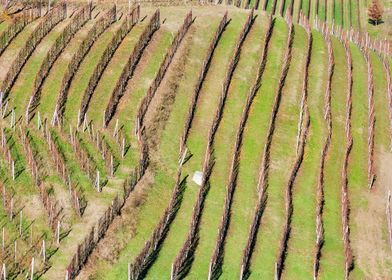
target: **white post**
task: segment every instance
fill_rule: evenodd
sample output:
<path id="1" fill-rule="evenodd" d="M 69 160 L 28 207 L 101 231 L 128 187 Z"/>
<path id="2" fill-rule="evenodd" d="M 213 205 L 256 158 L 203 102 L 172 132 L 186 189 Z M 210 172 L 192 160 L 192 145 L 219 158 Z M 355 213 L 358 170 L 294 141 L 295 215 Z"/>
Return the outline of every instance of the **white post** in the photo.
<path id="1" fill-rule="evenodd" d="M 3 279 L 6 280 L 6 267 L 4 262 L 3 265 L 2 269 L 3 273 Z"/>
<path id="2" fill-rule="evenodd" d="M 114 174 L 114 164 L 113 155 L 111 155 L 111 176 L 115 175 Z"/>
<path id="3" fill-rule="evenodd" d="M 79 108 L 78 112 L 77 121 L 77 129 L 80 125 L 80 120 L 81 112 Z"/>
<path id="4" fill-rule="evenodd" d="M 11 165 L 12 177 L 13 181 L 15 181 L 15 163 L 12 159 Z"/>
<path id="5" fill-rule="evenodd" d="M 40 130 L 41 126 L 41 118 L 40 113 L 38 110 L 37 117 L 37 129 Z"/>
<path id="6" fill-rule="evenodd" d="M 10 221 L 12 221 L 13 217 L 13 206 L 14 202 L 12 197 L 11 199 L 10 206 L 11 209 L 10 214 Z"/>
<path id="7" fill-rule="evenodd" d="M 114 135 L 112 136 L 117 138 L 116 135 L 117 137 L 118 129 L 119 121 L 117 118 L 116 122 L 113 134 Z"/>
<path id="8" fill-rule="evenodd" d="M 59 246 L 60 238 L 60 221 L 58 221 L 57 226 L 57 243 Z"/>
<path id="9" fill-rule="evenodd" d="M 29 279 L 33 280 L 34 278 L 33 279 L 34 275 L 34 257 L 32 258 L 31 267 L 31 278 Z"/>
<path id="10" fill-rule="evenodd" d="M 125 138 L 123 138 L 122 145 L 122 158 L 126 157 L 125 156 Z"/>
<path id="11" fill-rule="evenodd" d="M 43 261 L 45 264 L 46 260 L 46 251 L 45 240 L 42 240 L 42 255 Z"/>
<path id="12" fill-rule="evenodd" d="M 100 191 L 101 193 L 100 186 L 100 175 L 99 170 L 97 170 L 96 177 L 96 187 L 99 193 Z"/>
<path id="13" fill-rule="evenodd" d="M 26 108 L 25 114 L 25 118 L 26 124 L 28 124 L 29 118 L 29 112 L 30 108 L 33 98 L 33 96 L 31 96 L 29 100 L 28 105 Z"/>

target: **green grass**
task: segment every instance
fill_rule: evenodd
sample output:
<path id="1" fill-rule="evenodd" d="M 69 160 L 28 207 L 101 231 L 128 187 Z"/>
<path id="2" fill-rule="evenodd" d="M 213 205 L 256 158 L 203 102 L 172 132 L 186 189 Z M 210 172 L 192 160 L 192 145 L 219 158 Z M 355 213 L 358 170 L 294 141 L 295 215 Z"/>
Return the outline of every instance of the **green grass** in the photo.
<path id="1" fill-rule="evenodd" d="M 3 21 L 0 25 L 0 34 L 2 33 L 9 27 L 10 23 L 9 21 Z"/>
<path id="2" fill-rule="evenodd" d="M 87 112 L 88 119 L 93 121 L 96 126 L 102 126 L 102 122 L 104 111 L 110 99 L 112 92 L 123 69 L 126 63 L 128 58 L 131 54 L 134 47 L 138 39 L 145 27 L 145 24 L 139 24 L 135 26 L 125 38 L 114 55 L 104 72 L 95 90 L 90 102 L 90 105 Z"/>
<path id="3" fill-rule="evenodd" d="M 274 98 L 274 94 L 279 74 L 279 68 L 275 67 L 282 60 L 284 42 L 286 41 L 287 33 L 287 29 L 285 25 L 282 21 L 278 20 L 274 28 L 273 34 L 271 39 L 266 68 L 262 80 L 261 88 L 259 89 L 253 102 L 243 136 L 243 144 L 241 150 L 241 158 L 238 178 L 236 190 L 233 199 L 231 220 L 225 246 L 223 269 L 222 279 L 226 279 L 233 275 L 239 276 L 242 251 L 245 246 L 248 235 L 250 225 L 253 218 L 253 211 L 257 197 L 256 188 L 257 184 L 259 167 L 263 150 L 266 133 L 270 116 L 271 108 Z"/>
<path id="4" fill-rule="evenodd" d="M 325 178 L 324 189 L 325 203 L 323 216 L 325 233 L 325 244 L 322 250 L 322 256 L 320 264 L 320 279 L 339 279 L 344 277 L 344 255 L 342 238 L 341 215 L 341 205 L 340 201 L 341 195 L 341 172 L 344 155 L 342 151 L 345 141 L 345 134 L 344 130 L 345 122 L 345 104 L 347 92 L 347 67 L 345 59 L 345 53 L 343 47 L 336 39 L 332 39 L 335 62 L 334 74 L 332 82 L 331 102 L 332 120 L 332 127 L 333 127 L 331 144 L 325 167 Z"/>
<path id="5" fill-rule="evenodd" d="M 139 252 L 156 225 L 162 214 L 162 211 L 156 211 L 157 208 L 164 209 L 168 203 L 174 183 L 174 173 L 177 166 L 177 157 L 179 141 L 173 141 L 173 139 L 178 139 L 181 135 L 187 109 L 186 104 L 189 104 L 191 95 L 189 94 L 192 90 L 197 77 L 194 73 L 197 73 L 201 65 L 202 59 L 205 55 L 209 42 L 211 39 L 214 28 L 209 32 L 205 32 L 204 28 L 197 28 L 206 25 L 205 22 L 197 20 L 188 32 L 192 33 L 192 37 L 189 54 L 189 61 L 184 70 L 185 73 L 183 77 L 178 83 L 178 90 L 173 111 L 170 117 L 162 137 L 160 152 L 166 155 L 161 157 L 162 162 L 169 167 L 168 171 L 158 171 L 155 175 L 153 187 L 147 196 L 145 204 L 140 209 L 137 216 L 137 232 L 131 235 L 132 238 L 126 237 L 129 240 L 127 245 L 120 255 L 119 259 L 112 268 L 107 276 L 101 278 L 112 279 L 117 279 L 127 274 L 127 263 L 133 260 Z M 184 213 L 183 208 L 178 214 L 176 235 L 180 234 L 185 235 L 187 228 L 181 221 L 184 215 L 190 216 L 191 206 L 189 211 Z M 98 268 L 96 275 L 103 275 L 99 272 L 104 270 L 109 264 L 102 262 L 98 267 L 103 267 L 103 269 Z M 194 191 L 189 194 L 185 193 L 184 201 L 194 198 Z M 217 26 L 217 18 L 212 18 L 213 23 L 209 22 L 213 27 Z M 119 238 L 124 238 L 124 232 L 116 233 Z M 170 257 L 174 258 L 176 251 L 172 251 Z M 191 188 L 196 188 L 193 184 Z M 175 239 L 170 242 L 176 242 Z M 167 254 L 163 255 L 167 257 Z"/>
<path id="6" fill-rule="evenodd" d="M 37 74 L 40 69 L 41 64 L 52 46 L 57 38 L 61 33 L 66 26 L 69 23 L 70 19 L 63 21 L 54 27 L 52 31 L 45 36 L 41 42 L 37 47 L 30 57 L 27 62 L 21 70 L 14 85 L 11 90 L 9 97 L 11 101 L 10 104 L 14 106 L 16 115 L 24 115 L 34 86 L 34 82 Z"/>
<path id="7" fill-rule="evenodd" d="M 62 80 L 66 72 L 68 66 L 73 56 L 76 52 L 79 46 L 83 40 L 86 36 L 89 30 L 94 26 L 95 20 L 91 20 L 86 23 L 74 36 L 63 51 L 54 64 L 42 86 L 40 103 L 37 108 L 37 112 L 40 112 L 42 119 L 48 118 L 50 122 L 52 118 L 53 113 L 55 109 L 59 91 L 60 91 Z"/>
<path id="8" fill-rule="evenodd" d="M 322 20 L 326 21 L 328 16 L 327 13 L 327 7 L 329 7 L 325 5 L 325 1 L 319 0 L 319 6 L 318 17 L 321 21 Z"/>
<path id="9" fill-rule="evenodd" d="M 221 92 L 221 84 L 215 81 L 223 81 L 229 60 L 227 59 L 233 53 L 235 44 L 240 31 L 245 19 L 244 15 L 232 15 L 232 20 L 224 32 L 214 53 L 210 68 L 201 91 L 198 104 L 187 144 L 188 147 L 193 156 L 183 168 L 183 174 L 189 174 L 190 178 L 192 177 L 194 172 L 198 170 L 202 170 L 202 166 L 204 159 L 204 154 L 206 147 L 208 134 L 215 112 Z M 181 212 L 173 224 L 159 256 L 148 275 L 148 279 L 155 279 L 164 273 L 168 273 L 174 259 L 182 245 L 188 231 L 191 216 L 196 197 L 199 187 L 192 180 L 185 192 L 184 199 L 180 211 L 185 213 L 184 217 Z"/>
<path id="10" fill-rule="evenodd" d="M 334 8 L 333 19 L 335 24 L 341 26 L 343 26 L 343 21 L 342 8 L 342 4 L 343 0 L 334 0 Z"/>
<path id="11" fill-rule="evenodd" d="M 215 163 L 210 181 L 211 186 L 208 195 L 206 199 L 200 226 L 199 243 L 195 253 L 195 258 L 189 276 L 190 279 L 204 278 L 208 278 L 208 270 L 210 259 L 214 250 L 218 231 L 223 211 L 227 185 L 230 169 L 237 130 L 248 93 L 257 75 L 258 63 L 262 46 L 265 26 L 264 22 L 257 20 L 254 24 L 242 47 L 240 60 L 234 73 L 225 106 L 223 117 L 215 137 L 214 149 Z M 241 24 L 237 23 L 238 26 L 237 35 L 240 31 Z"/>
<path id="12" fill-rule="evenodd" d="M 24 46 L 27 39 L 37 26 L 41 20 L 37 20 L 27 25 L 12 41 L 3 53 L 0 58 L 0 64 L 2 68 L 0 72 L 0 81 L 3 81 L 6 76 L 8 70 L 12 63 L 15 59 L 17 56 L 19 52 Z"/>
<path id="13" fill-rule="evenodd" d="M 26 160 L 24 157 L 22 144 L 18 139 L 13 131 L 7 129 L 6 133 L 8 141 L 8 146 L 11 152 L 12 158 L 15 162 L 15 172 L 16 176 L 15 181 L 12 180 L 11 169 L 9 168 L 3 169 L 4 174 L 1 176 L 7 181 L 7 185 L 11 185 L 17 195 L 16 201 L 18 202 L 17 207 L 23 208 L 23 215 L 32 222 L 33 220 L 38 233 L 43 234 L 49 238 L 51 237 L 51 232 L 48 226 L 48 222 L 46 212 L 41 202 L 38 189 L 35 185 L 27 165 Z"/>
<path id="14" fill-rule="evenodd" d="M 309 67 L 308 100 L 308 105 L 310 117 L 310 125 L 308 137 L 305 148 L 304 160 L 296 181 L 293 194 L 293 204 L 294 212 L 292 220 L 292 229 L 288 247 L 288 251 L 283 278 L 288 279 L 309 279 L 313 277 L 313 260 L 315 244 L 316 212 L 316 189 L 320 166 L 321 153 L 326 135 L 326 131 L 325 122 L 323 116 L 324 98 L 323 94 L 326 88 L 327 72 L 327 52 L 323 37 L 320 33 L 313 32 L 313 41 L 311 57 L 311 63 Z"/>
<path id="15" fill-rule="evenodd" d="M 356 0 L 351 0 L 351 12 L 350 10 L 352 26 L 355 28 L 359 28 L 360 24 L 359 19 L 359 15 L 358 15 L 360 7 L 358 5 L 358 1 Z"/>
<path id="16" fill-rule="evenodd" d="M 377 55 L 372 52 L 371 57 L 373 73 L 374 89 L 375 113 L 376 122 L 375 127 L 375 142 L 376 152 L 387 151 L 389 150 L 390 139 L 389 138 L 389 113 L 387 97 L 386 92 L 386 80 L 385 71 L 381 61 Z"/>
<path id="17" fill-rule="evenodd" d="M 351 120 L 352 120 L 353 148 L 350 157 L 348 173 L 349 200 L 351 208 L 350 225 L 352 239 L 355 240 L 359 239 L 358 225 L 354 223 L 355 217 L 367 203 L 365 199 L 367 190 L 367 128 L 368 123 L 367 88 L 367 65 L 363 55 L 359 49 L 352 45 L 350 49 L 352 54 L 353 62 L 353 108 Z M 359 266 L 355 266 L 353 273 L 358 279 L 363 278 Z M 354 255 L 356 255 L 355 247 L 353 244 Z"/>
<path id="18" fill-rule="evenodd" d="M 96 40 L 84 59 L 83 60 L 74 76 L 69 89 L 67 102 L 66 102 L 64 114 L 64 123 L 71 126 L 76 127 L 78 123 L 77 116 L 78 118 L 78 112 L 81 106 L 81 103 L 83 98 L 84 92 L 88 85 L 89 80 L 94 71 L 94 70 L 100 59 L 101 55 L 102 55 L 115 34 L 116 31 L 121 24 L 121 22 L 117 22 L 113 24 Z"/>
<path id="19" fill-rule="evenodd" d="M 126 137 L 130 138 L 132 147 L 138 147 L 137 139 L 134 132 L 134 126 L 136 119 L 138 107 L 141 101 L 145 95 L 153 79 L 155 78 L 156 74 L 173 39 L 173 34 L 167 30 L 163 29 L 156 32 L 158 32 L 155 39 L 159 44 L 153 44 L 145 50 L 146 57 L 141 58 L 142 65 L 140 75 L 134 76 L 128 84 L 125 93 L 120 102 L 109 126 L 109 130 L 113 130 L 117 119 L 119 120 L 119 126 L 122 127 Z M 95 110 L 97 111 L 95 115 L 98 116 L 101 112 L 101 117 L 98 118 L 102 121 L 103 110 Z M 98 89 L 101 93 L 106 90 L 102 87 L 108 85 L 108 83 L 104 84 L 102 82 L 102 86 Z M 101 109 L 106 109 L 106 102 L 105 107 Z M 145 61 L 149 63 L 144 64 Z M 131 82 L 132 86 L 129 86 Z"/>
<path id="20" fill-rule="evenodd" d="M 267 204 L 263 214 L 257 240 L 256 246 L 251 264 L 251 279 L 269 278 L 273 278 L 276 259 L 280 241 L 282 235 L 285 213 L 284 209 L 286 186 L 296 154 L 294 148 L 296 144 L 297 125 L 299 118 L 300 103 L 302 87 L 302 78 L 305 61 L 303 49 L 305 49 L 307 40 L 303 28 L 296 28 L 293 46 L 292 58 L 284 89 L 283 89 L 281 102 L 278 114 L 275 123 L 275 129 L 270 152 L 271 153 L 267 192 L 268 194 Z"/>
<path id="21" fill-rule="evenodd" d="M 71 197 L 70 197 L 68 188 L 63 182 L 58 173 L 54 164 L 51 159 L 50 151 L 48 149 L 46 141 L 42 137 L 40 133 L 36 129 L 32 128 L 28 130 L 30 141 L 30 145 L 33 151 L 40 159 L 39 164 L 43 174 L 44 174 L 43 179 L 44 183 L 50 185 L 48 186 L 53 187 L 53 194 L 56 200 L 59 201 L 61 206 L 64 210 L 65 218 L 64 220 L 68 223 L 73 223 L 76 218 L 76 214 L 75 210 L 72 205 Z"/>

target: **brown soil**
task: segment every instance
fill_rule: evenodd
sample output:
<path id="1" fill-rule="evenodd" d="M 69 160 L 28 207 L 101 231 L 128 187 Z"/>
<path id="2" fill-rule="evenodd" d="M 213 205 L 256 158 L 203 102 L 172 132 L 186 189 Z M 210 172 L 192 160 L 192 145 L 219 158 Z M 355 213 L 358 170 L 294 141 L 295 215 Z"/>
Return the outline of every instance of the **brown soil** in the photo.
<path id="1" fill-rule="evenodd" d="M 89 279 L 90 275 L 93 275 L 96 268 L 96 264 L 103 261 L 112 264 L 118 259 L 120 253 L 126 245 L 129 239 L 133 237 L 136 233 L 137 224 L 139 223 L 138 218 L 138 212 L 146 199 L 150 190 L 153 186 L 154 180 L 154 176 L 149 168 L 142 179 L 137 185 L 124 206 L 120 216 L 116 217 L 110 226 L 105 236 L 98 244 L 89 258 L 88 261 L 76 279 Z M 126 232 L 126 238 L 118 238 L 117 233 L 119 232 Z"/>
<path id="2" fill-rule="evenodd" d="M 165 77 L 162 82 L 156 94 L 151 103 L 146 115 L 146 129 L 149 145 L 151 152 L 151 157 L 157 156 L 160 153 L 157 153 L 162 132 L 164 129 L 170 115 L 171 109 L 175 101 L 176 95 L 179 89 L 179 83 L 184 75 L 184 71 L 189 53 L 192 40 L 195 29 L 191 27 L 182 42 L 175 56 L 174 56 L 172 64 L 170 65 Z M 159 159 L 153 158 L 154 161 Z"/>
<path id="3" fill-rule="evenodd" d="M 365 274 L 366 279 L 389 279 L 392 274 L 392 253 L 388 245 L 387 233 L 386 216 L 385 212 L 386 208 L 386 201 L 388 190 L 392 190 L 392 174 L 389 167 L 392 166 L 392 153 L 381 153 L 379 156 L 379 161 L 377 165 L 379 168 L 376 185 L 372 191 L 363 192 L 365 196 L 363 199 L 368 204 L 354 214 L 352 218 L 357 227 L 357 237 L 352 240 L 353 249 L 356 254 L 355 259 L 356 263 Z"/>

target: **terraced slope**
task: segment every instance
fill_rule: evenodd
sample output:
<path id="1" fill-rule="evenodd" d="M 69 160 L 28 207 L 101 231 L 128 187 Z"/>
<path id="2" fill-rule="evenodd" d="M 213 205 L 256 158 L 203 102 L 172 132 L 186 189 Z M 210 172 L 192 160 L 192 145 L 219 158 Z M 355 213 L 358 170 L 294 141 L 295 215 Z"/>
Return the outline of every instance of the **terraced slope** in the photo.
<path id="1" fill-rule="evenodd" d="M 3 230 L 0 271 L 16 279 L 23 277 L 50 279 L 165 279 L 258 279 L 262 278 L 291 279 L 392 278 L 392 257 L 385 203 L 392 179 L 388 167 L 391 160 L 391 59 L 370 48 L 360 47 L 337 29 L 334 34 L 319 22 L 317 26 L 309 25 L 307 17 L 324 16 L 344 26 L 359 25 L 354 15 L 359 8 L 351 2 L 270 1 L 234 2 L 243 9 L 229 8 L 227 13 L 221 6 L 195 7 L 191 12 L 185 7 L 146 8 L 102 6 L 86 7 L 92 14 L 75 32 L 48 69 L 30 121 L 25 117 L 36 78 L 46 54 L 74 17 L 61 18 L 41 39 L 29 55 L 18 55 L 37 26 L 46 22 L 53 12 L 28 24 L 11 42 L 0 56 L 1 80 L 5 79 L 11 63 L 21 57 L 25 58 L 6 97 L 0 96 L 0 211 Z M 264 11 L 250 11 L 247 7 L 256 6 L 287 17 L 271 17 Z M 0 23 L 0 33 L 8 27 Z"/>

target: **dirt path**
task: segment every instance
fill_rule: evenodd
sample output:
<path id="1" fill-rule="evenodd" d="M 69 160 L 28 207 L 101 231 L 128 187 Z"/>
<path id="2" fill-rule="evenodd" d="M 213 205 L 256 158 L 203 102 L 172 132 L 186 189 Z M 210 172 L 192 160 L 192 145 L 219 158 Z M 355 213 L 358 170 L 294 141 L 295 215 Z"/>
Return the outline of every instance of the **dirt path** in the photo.
<path id="1" fill-rule="evenodd" d="M 352 218 L 355 224 L 360 225 L 357 229 L 357 238 L 352 241 L 352 245 L 357 253 L 356 261 L 365 275 L 366 279 L 389 279 L 392 274 L 392 255 L 388 246 L 385 209 L 388 190 L 392 190 L 392 174 L 390 168 L 392 165 L 392 153 L 382 153 L 378 156 L 380 162 L 376 165 L 379 167 L 377 184 L 372 192 L 364 192 L 364 196 L 360 199 L 364 201 L 364 207 L 355 213 Z"/>

